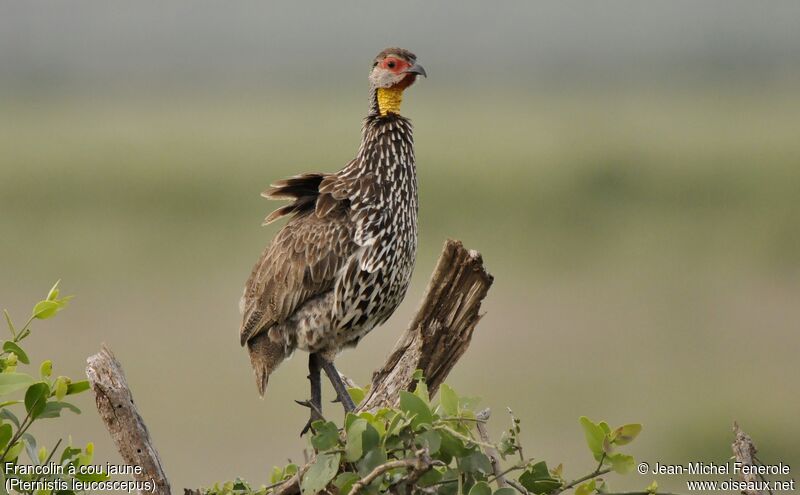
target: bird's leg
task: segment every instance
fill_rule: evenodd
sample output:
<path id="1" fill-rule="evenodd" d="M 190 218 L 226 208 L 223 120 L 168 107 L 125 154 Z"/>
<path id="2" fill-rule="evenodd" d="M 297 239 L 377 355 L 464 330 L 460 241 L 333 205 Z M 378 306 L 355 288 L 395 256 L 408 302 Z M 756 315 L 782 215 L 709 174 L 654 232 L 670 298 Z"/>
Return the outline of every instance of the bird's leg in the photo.
<path id="1" fill-rule="evenodd" d="M 324 419 L 322 415 L 321 377 L 321 372 L 320 363 L 322 360 L 318 354 L 310 352 L 308 365 L 309 371 L 308 378 L 310 382 L 311 397 L 309 401 L 299 402 L 298 403 L 310 408 L 310 418 L 301 433 L 301 436 L 308 432 L 312 427 L 312 423 L 318 420 Z"/>
<path id="2" fill-rule="evenodd" d="M 320 355 L 321 366 L 326 373 L 331 383 L 337 394 L 337 397 L 342 404 L 346 412 L 351 412 L 355 409 L 355 405 L 350 396 L 347 389 L 333 363 Z"/>

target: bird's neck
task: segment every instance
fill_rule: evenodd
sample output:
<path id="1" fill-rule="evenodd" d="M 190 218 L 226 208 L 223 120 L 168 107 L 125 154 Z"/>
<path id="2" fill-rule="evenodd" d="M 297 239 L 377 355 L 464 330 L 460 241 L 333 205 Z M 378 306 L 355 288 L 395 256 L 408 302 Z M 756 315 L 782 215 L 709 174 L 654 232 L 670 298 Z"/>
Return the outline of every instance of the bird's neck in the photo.
<path id="1" fill-rule="evenodd" d="M 403 89 L 396 87 L 391 88 L 378 88 L 376 92 L 376 96 L 379 113 L 381 116 L 385 116 L 389 113 L 400 115 L 400 107 L 402 103 Z"/>
<path id="2" fill-rule="evenodd" d="M 378 116 L 385 117 L 391 114 L 400 115 L 400 109 L 402 102 L 404 87 L 398 86 L 387 88 L 372 88 L 370 92 L 370 109 L 369 116 Z"/>

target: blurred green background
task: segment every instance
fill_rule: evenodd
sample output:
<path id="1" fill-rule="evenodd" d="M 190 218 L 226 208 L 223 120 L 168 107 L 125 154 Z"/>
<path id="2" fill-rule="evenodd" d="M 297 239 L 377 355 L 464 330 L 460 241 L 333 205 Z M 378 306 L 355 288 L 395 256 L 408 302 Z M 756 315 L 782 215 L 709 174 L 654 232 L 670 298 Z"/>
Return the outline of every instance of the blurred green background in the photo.
<path id="1" fill-rule="evenodd" d="M 341 370 L 362 384 L 379 365 L 415 309 L 444 238 L 455 237 L 482 253 L 496 279 L 471 348 L 448 380 L 462 394 L 480 395 L 495 412 L 492 430 L 505 428 L 504 407 L 510 406 L 522 417 L 527 454 L 565 465 L 568 478 L 593 469 L 577 420 L 580 414 L 614 423 L 643 422 L 646 430 L 631 450 L 638 459 L 662 463 L 723 462 L 730 456 L 730 426 L 736 418 L 760 445 L 762 461 L 798 465 L 800 252 L 800 6 L 797 2 L 538 2 L 340 3 L 84 2 L 5 2 L 0 11 L 0 304 L 21 320 L 56 279 L 63 278 L 63 292 L 78 296 L 58 318 L 37 324 L 29 347 L 34 361 L 53 356 L 57 373 L 81 376 L 84 359 L 106 341 L 120 358 L 175 488 L 197 486 L 240 475 L 260 484 L 273 464 L 300 459 L 304 443 L 297 436 L 307 413 L 292 402 L 307 395 L 305 355 L 298 355 L 272 376 L 266 400 L 258 400 L 247 357 L 238 344 L 238 297 L 252 264 L 280 226 L 258 227 L 275 206 L 258 196 L 271 181 L 304 171 L 336 171 L 354 155 L 366 106 L 366 76 L 372 56 L 387 45 L 413 49 L 431 76 L 408 91 L 403 111 L 415 122 L 420 190 L 420 251 L 411 290 L 396 316 L 338 361 Z M 88 395 L 78 400 L 85 413 L 41 432 L 51 445 L 66 426 L 77 444 L 94 439 L 100 461 L 118 459 Z M 633 474 L 611 486 L 642 489 L 653 477 Z M 686 491 L 678 476 L 660 476 L 662 488 Z"/>

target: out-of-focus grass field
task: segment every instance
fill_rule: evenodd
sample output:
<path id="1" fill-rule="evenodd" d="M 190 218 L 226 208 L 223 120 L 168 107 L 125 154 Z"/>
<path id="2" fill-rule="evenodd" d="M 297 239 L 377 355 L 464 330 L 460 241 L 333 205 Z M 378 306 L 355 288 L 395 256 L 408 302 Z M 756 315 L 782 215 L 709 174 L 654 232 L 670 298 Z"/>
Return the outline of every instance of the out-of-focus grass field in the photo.
<path id="1" fill-rule="evenodd" d="M 730 427 L 735 418 L 757 440 L 763 460 L 799 465 L 797 413 L 800 409 L 797 356 L 800 345 L 800 99 L 795 86 L 700 85 L 679 90 L 647 86 L 592 90 L 532 90 L 521 87 L 450 91 L 432 89 L 423 82 L 408 94 L 403 111 L 415 121 L 420 190 L 420 250 L 413 286 L 399 313 L 338 362 L 341 370 L 363 384 L 382 361 L 417 304 L 443 240 L 451 236 L 480 251 L 496 279 L 471 348 L 448 380 L 462 393 L 482 396 L 495 412 L 492 428 L 498 433 L 506 424 L 505 405 L 522 417 L 527 454 L 566 464 L 567 478 L 593 469 L 577 420 L 580 414 L 614 423 L 643 422 L 646 428 L 631 453 L 648 462 L 724 461 L 729 457 Z M 356 151 L 364 106 L 360 92 L 334 85 L 320 90 L 180 92 L 147 95 L 19 97 L 3 101 L 0 123 L 0 304 L 21 320 L 57 278 L 62 278 L 64 291 L 78 296 L 58 318 L 36 324 L 30 347 L 33 361 L 54 357 L 57 373 L 81 376 L 83 359 L 106 341 L 120 359 L 176 489 L 238 476 L 264 483 L 271 465 L 301 459 L 298 434 L 307 413 L 292 402 L 306 396 L 305 355 L 299 355 L 273 375 L 265 401 L 258 400 L 247 357 L 238 345 L 238 297 L 253 262 L 279 226 L 259 227 L 262 218 L 276 205 L 258 197 L 270 181 L 304 171 L 337 171 Z M 52 445 L 63 427 L 71 429 L 75 442 L 96 441 L 99 460 L 117 459 L 88 394 L 78 401 L 85 414 L 44 430 Z M 632 475 L 612 486 L 644 488 L 652 478 Z M 664 489 L 684 490 L 675 476 L 658 478 Z M 338 404 L 326 410 L 339 420 Z"/>

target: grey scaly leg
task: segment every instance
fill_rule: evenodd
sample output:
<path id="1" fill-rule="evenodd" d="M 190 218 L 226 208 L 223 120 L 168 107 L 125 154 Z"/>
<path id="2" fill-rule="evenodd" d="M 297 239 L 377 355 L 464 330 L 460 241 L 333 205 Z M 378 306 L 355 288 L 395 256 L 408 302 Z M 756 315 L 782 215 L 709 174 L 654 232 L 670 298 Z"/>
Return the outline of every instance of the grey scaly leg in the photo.
<path id="1" fill-rule="evenodd" d="M 311 428 L 312 423 L 323 418 L 322 414 L 321 375 L 320 361 L 323 361 L 318 354 L 312 352 L 309 356 L 309 364 L 308 362 L 309 373 L 308 378 L 310 382 L 311 397 L 309 401 L 296 401 L 297 403 L 310 408 L 310 418 L 301 433 L 301 436 L 308 432 Z"/>
<path id="2" fill-rule="evenodd" d="M 355 405 L 347 391 L 346 387 L 341 378 L 333 363 L 328 361 L 320 356 L 321 365 L 337 394 L 338 399 L 342 404 L 346 412 L 351 412 L 355 409 Z"/>

